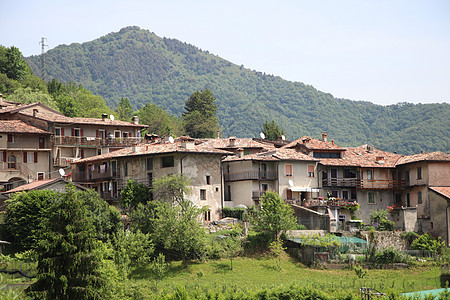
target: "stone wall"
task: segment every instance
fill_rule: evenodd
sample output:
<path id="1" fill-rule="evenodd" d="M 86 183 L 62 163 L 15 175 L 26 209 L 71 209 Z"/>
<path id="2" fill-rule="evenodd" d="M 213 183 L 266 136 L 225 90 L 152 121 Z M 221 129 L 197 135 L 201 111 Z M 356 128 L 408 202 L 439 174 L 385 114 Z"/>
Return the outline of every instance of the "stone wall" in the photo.
<path id="1" fill-rule="evenodd" d="M 400 235 L 404 232 L 381 231 L 375 231 L 376 249 L 378 250 L 382 250 L 390 247 L 399 250 L 407 250 L 409 245 L 406 239 Z M 370 235 L 370 231 L 363 231 L 359 234 L 361 234 L 363 239 L 367 239 Z"/>
<path id="2" fill-rule="evenodd" d="M 325 230 L 289 230 L 291 231 L 287 231 L 287 236 L 294 238 L 296 238 L 300 236 L 306 236 L 310 237 L 316 235 L 325 236 L 328 232 Z"/>

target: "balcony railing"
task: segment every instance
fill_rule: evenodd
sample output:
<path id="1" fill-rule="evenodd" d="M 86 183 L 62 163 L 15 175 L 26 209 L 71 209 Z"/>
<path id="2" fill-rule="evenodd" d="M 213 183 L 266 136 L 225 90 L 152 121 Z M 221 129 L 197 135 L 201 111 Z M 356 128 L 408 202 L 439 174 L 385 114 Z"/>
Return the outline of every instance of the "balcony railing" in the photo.
<path id="1" fill-rule="evenodd" d="M 322 187 L 355 187 L 361 189 L 399 189 L 407 187 L 404 180 L 391 180 L 389 179 L 385 180 L 375 179 L 371 180 L 367 179 L 347 178 L 328 178 L 322 180 Z"/>
<path id="2" fill-rule="evenodd" d="M 58 167 L 65 167 L 70 166 L 71 162 L 72 162 L 78 158 L 68 157 L 58 157 L 53 159 L 53 166 Z"/>
<path id="3" fill-rule="evenodd" d="M 224 180 L 228 182 L 232 181 L 253 180 L 277 180 L 277 173 L 274 171 L 269 171 L 249 170 L 251 171 L 246 171 L 237 173 L 227 174 L 224 175 Z"/>
<path id="4" fill-rule="evenodd" d="M 358 184 L 359 180 L 356 178 L 328 178 L 322 180 L 322 186 L 326 187 L 329 186 L 349 187 L 356 187 Z"/>
<path id="5" fill-rule="evenodd" d="M 107 179 L 118 178 L 120 174 L 119 170 L 118 168 L 114 170 L 110 168 L 103 171 L 96 168 L 96 169 L 92 171 L 80 172 L 74 172 L 73 177 L 74 181 L 81 181 L 79 182 L 88 181 L 102 179 Z"/>
<path id="6" fill-rule="evenodd" d="M 103 138 L 89 137 L 67 136 L 53 136 L 51 140 L 53 145 L 72 146 L 99 147 L 109 147 L 132 146 L 138 144 L 143 140 L 139 137 L 115 138 Z"/>

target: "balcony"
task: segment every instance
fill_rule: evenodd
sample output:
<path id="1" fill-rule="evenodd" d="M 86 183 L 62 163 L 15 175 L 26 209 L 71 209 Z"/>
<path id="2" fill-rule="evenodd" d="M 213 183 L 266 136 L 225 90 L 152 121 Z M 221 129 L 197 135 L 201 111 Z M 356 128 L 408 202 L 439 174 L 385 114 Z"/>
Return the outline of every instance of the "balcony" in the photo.
<path id="1" fill-rule="evenodd" d="M 362 189 L 401 189 L 406 187 L 405 182 L 404 180 L 378 180 L 360 179 L 357 188 Z"/>
<path id="2" fill-rule="evenodd" d="M 109 179 L 118 178 L 120 173 L 119 169 L 111 170 L 113 169 L 100 170 L 97 168 L 93 169 L 95 170 L 84 172 L 75 172 L 73 176 L 73 180 L 81 182 L 98 180 L 103 179 Z"/>
<path id="3" fill-rule="evenodd" d="M 56 167 L 66 167 L 70 166 L 71 162 L 72 162 L 78 158 L 68 157 L 58 157 L 53 159 L 53 166 Z"/>
<path id="4" fill-rule="evenodd" d="M 249 170 L 251 171 L 238 172 L 240 173 L 226 174 L 224 176 L 224 181 L 229 182 L 235 181 L 252 180 L 277 180 L 277 173 L 274 171 L 269 171 Z"/>
<path id="5" fill-rule="evenodd" d="M 355 187 L 358 185 L 359 181 L 357 178 L 327 178 L 322 180 L 322 186 L 325 187 Z"/>
<path id="6" fill-rule="evenodd" d="M 53 146 L 79 146 L 96 148 L 105 147 L 126 147 L 135 145 L 139 144 L 143 139 L 139 137 L 117 138 L 103 138 L 89 137 L 67 136 L 52 136 L 51 142 Z"/>

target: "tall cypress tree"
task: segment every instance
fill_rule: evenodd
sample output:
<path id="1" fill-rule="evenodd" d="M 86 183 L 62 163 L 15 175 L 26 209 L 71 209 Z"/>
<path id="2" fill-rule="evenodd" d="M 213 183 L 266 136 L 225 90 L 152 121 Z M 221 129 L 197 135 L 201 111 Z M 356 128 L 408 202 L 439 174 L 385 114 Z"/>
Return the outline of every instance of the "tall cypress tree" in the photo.
<path id="1" fill-rule="evenodd" d="M 45 225 L 47 230 L 37 248 L 38 258 L 38 271 L 37 280 L 28 290 L 29 295 L 37 299 L 101 299 L 99 291 L 104 281 L 99 277 L 99 266 L 101 262 L 101 255 L 98 251 L 98 241 L 96 241 L 94 227 L 81 201 L 77 199 L 77 194 L 72 186 L 66 194 L 62 194 L 53 208 Z"/>
<path id="2" fill-rule="evenodd" d="M 185 111 L 183 114 L 183 119 L 186 132 L 189 136 L 196 138 L 211 138 L 215 137 L 220 129 L 218 119 L 216 115 L 217 107 L 214 103 L 215 98 L 209 88 L 202 91 L 195 91 L 185 103 Z"/>

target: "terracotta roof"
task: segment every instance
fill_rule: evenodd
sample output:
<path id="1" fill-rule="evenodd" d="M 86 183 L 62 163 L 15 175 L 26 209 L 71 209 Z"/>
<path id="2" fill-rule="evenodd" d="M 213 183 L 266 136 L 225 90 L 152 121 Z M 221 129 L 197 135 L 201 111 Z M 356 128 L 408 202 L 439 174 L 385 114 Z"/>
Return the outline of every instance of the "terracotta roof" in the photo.
<path id="1" fill-rule="evenodd" d="M 395 168 L 397 162 L 402 156 L 398 154 L 387 152 L 377 148 L 368 145 L 364 145 L 359 147 L 351 147 L 345 148 L 346 150 L 344 158 L 320 158 L 320 164 L 327 166 L 349 166 L 353 167 L 374 168 Z"/>
<path id="2" fill-rule="evenodd" d="M 49 185 L 60 181 L 64 181 L 65 183 L 69 183 L 62 178 L 53 178 L 55 179 L 40 180 L 34 181 L 30 183 L 22 185 L 13 189 L 3 192 L 1 193 L 4 194 L 10 194 L 16 192 L 27 191 L 32 190 L 41 189 Z M 82 189 L 87 189 L 82 186 L 76 183 L 72 183 Z"/>
<path id="3" fill-rule="evenodd" d="M 450 199 L 450 187 L 430 187 L 428 188 L 443 196 L 449 199 Z"/>
<path id="4" fill-rule="evenodd" d="M 32 103 L 26 104 L 16 103 L 10 102 L 11 104 L 1 108 L 0 110 L 0 114 L 3 113 L 10 113 L 19 112 L 22 110 L 29 108 L 38 106 L 50 111 L 51 111 L 55 114 L 59 115 L 63 115 L 63 114 L 39 102 Z"/>
<path id="5" fill-rule="evenodd" d="M 398 165 L 413 163 L 421 161 L 449 161 L 450 163 L 450 154 L 445 153 L 438 151 L 430 153 L 425 153 L 410 155 L 405 156 L 401 158 L 397 164 Z"/>
<path id="6" fill-rule="evenodd" d="M 287 160 L 310 161 L 319 161 L 315 158 L 302 153 L 294 149 L 286 149 L 278 148 L 269 151 L 263 152 L 242 156 L 243 157 L 232 156 L 225 158 L 224 161 L 242 161 L 246 160 L 265 161 L 278 161 Z"/>
<path id="7" fill-rule="evenodd" d="M 231 149 L 244 148 L 249 149 L 247 148 L 268 149 L 273 149 L 276 147 L 270 143 L 262 143 L 255 140 L 251 138 L 239 138 L 231 137 L 229 138 L 219 138 L 211 139 L 207 140 L 200 144 L 200 146 L 211 147 L 221 149 Z M 233 141 L 231 141 L 234 140 L 234 144 Z"/>
<path id="8" fill-rule="evenodd" d="M 326 142 L 306 136 L 304 136 L 282 147 L 285 148 L 293 148 L 298 146 L 302 146 L 310 150 L 336 150 L 345 151 L 345 148 L 343 148 L 337 145 L 332 142 Z"/>
<path id="9" fill-rule="evenodd" d="M 0 120 L 0 132 L 3 133 L 19 133 L 26 134 L 24 133 L 33 134 L 51 134 L 50 132 L 43 130 L 28 124 L 22 121 L 18 120 Z"/>
<path id="10" fill-rule="evenodd" d="M 112 126 L 123 126 L 132 127 L 145 128 L 149 126 L 147 125 L 139 124 L 135 124 L 131 122 L 127 122 L 118 120 L 113 121 L 108 118 L 104 120 L 95 118 L 68 117 L 63 115 L 41 113 L 37 112 L 36 118 L 44 120 L 49 122 L 67 124 L 80 124 L 89 125 Z M 20 112 L 25 115 L 34 116 L 30 113 Z"/>
<path id="11" fill-rule="evenodd" d="M 176 142 L 172 143 L 166 142 L 165 143 L 161 142 L 161 143 L 146 144 L 142 144 L 135 146 L 126 148 L 96 156 L 91 157 L 78 160 L 74 161 L 74 164 L 91 162 L 95 161 L 106 160 L 114 158 L 127 157 L 146 155 L 156 154 L 177 153 L 196 153 L 205 154 L 228 155 L 232 155 L 232 153 L 228 151 L 221 150 L 209 147 L 200 147 L 192 143 L 191 147 L 184 147 L 182 142 Z"/>

